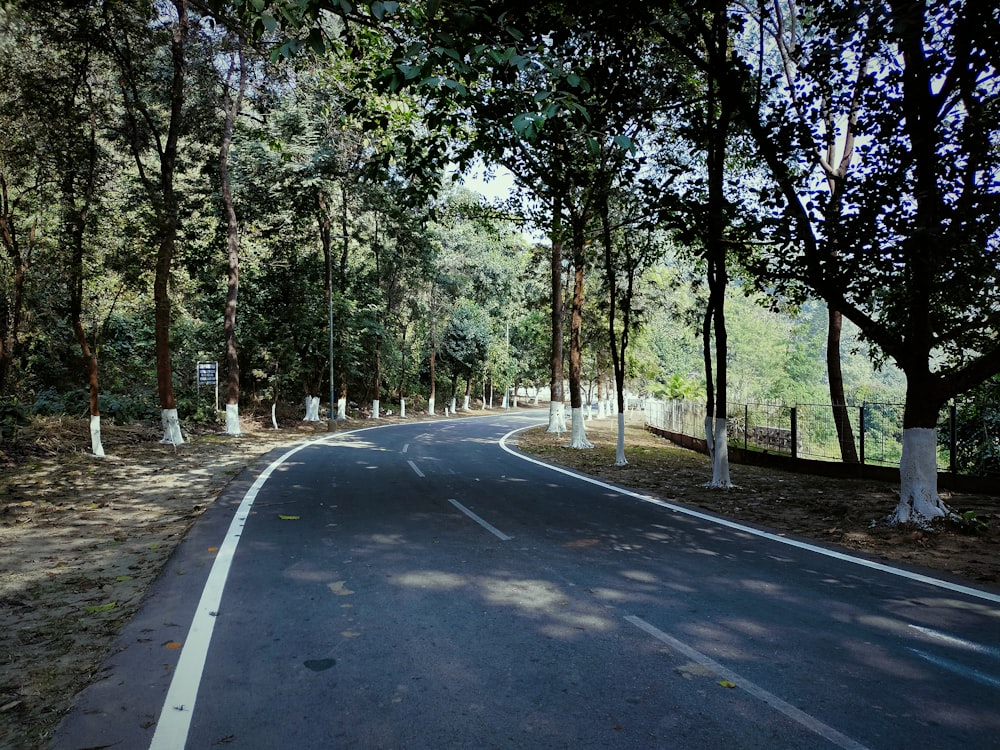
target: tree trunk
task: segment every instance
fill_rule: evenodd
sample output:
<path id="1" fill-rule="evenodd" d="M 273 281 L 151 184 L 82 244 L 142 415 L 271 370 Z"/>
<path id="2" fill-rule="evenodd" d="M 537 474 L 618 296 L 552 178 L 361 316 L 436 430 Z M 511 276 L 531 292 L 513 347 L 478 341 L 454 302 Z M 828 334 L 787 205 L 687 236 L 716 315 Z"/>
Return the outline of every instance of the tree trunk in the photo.
<path id="1" fill-rule="evenodd" d="M 6 179 L 0 171 L 0 238 L 9 258 L 14 273 L 9 297 L 0 297 L 0 395 L 4 395 L 11 368 L 18 354 L 19 344 L 19 336 L 23 315 L 25 285 L 31 248 L 35 235 L 34 228 L 29 233 L 27 251 L 23 247 L 16 227 Z"/>
<path id="2" fill-rule="evenodd" d="M 235 62 L 239 67 L 239 81 L 235 100 L 228 93 L 229 75 L 224 83 L 224 127 L 219 159 L 219 168 L 222 202 L 227 225 L 227 293 L 224 317 L 224 332 L 227 370 L 226 403 L 226 434 L 237 436 L 241 434 L 239 414 L 240 372 L 236 331 L 239 284 L 239 226 L 234 204 L 229 169 L 229 158 L 235 121 L 240 112 L 248 78 L 242 48 L 242 38 Z"/>
<path id="3" fill-rule="evenodd" d="M 560 197 L 554 201 L 550 264 L 551 344 L 550 367 L 550 405 L 547 432 L 560 434 L 566 431 L 564 404 L 564 377 L 563 346 L 564 303 L 562 294 L 563 260 L 562 221 L 562 202 Z"/>
<path id="4" fill-rule="evenodd" d="M 168 288 L 173 257 L 175 253 L 179 216 L 179 202 L 173 186 L 184 102 L 185 68 L 185 49 L 188 31 L 187 0 L 172 0 L 178 16 L 172 32 L 170 48 L 173 73 L 170 100 L 170 115 L 167 136 L 160 160 L 161 211 L 160 220 L 161 233 L 155 267 L 154 290 L 157 385 L 164 434 L 161 442 L 177 445 L 184 442 L 179 423 L 172 379 L 171 352 L 170 346 L 171 304 Z"/>
<path id="5" fill-rule="evenodd" d="M 434 415 L 436 392 L 436 347 L 433 332 L 433 320 L 431 323 L 431 349 L 429 359 L 429 368 L 430 384 L 427 411 L 428 415 Z"/>
<path id="6" fill-rule="evenodd" d="M 342 181 L 341 188 L 341 254 L 339 266 L 339 280 L 338 293 L 342 297 L 347 294 L 347 275 L 350 245 L 349 230 L 349 210 L 346 186 Z M 348 386 L 347 359 L 343 342 L 346 323 L 341 319 L 339 334 L 338 368 L 337 409 L 336 420 L 346 420 L 346 410 Z"/>
<path id="7" fill-rule="evenodd" d="M 101 436 L 101 418 L 99 404 L 99 371 L 96 350 L 91 348 L 83 322 L 84 258 L 84 241 L 87 230 L 90 210 L 95 196 L 98 161 L 96 114 L 86 81 L 89 72 L 88 57 L 84 57 L 80 68 L 76 69 L 75 85 L 65 104 L 67 113 L 76 110 L 81 86 L 86 89 L 89 108 L 87 113 L 88 135 L 85 146 L 86 158 L 84 165 L 71 163 L 74 159 L 71 148 L 61 155 L 61 196 L 64 232 L 70 247 L 70 264 L 69 273 L 70 323 L 80 347 L 88 384 L 91 444 L 92 453 L 99 458 L 105 456 Z M 83 180 L 83 196 L 77 197 L 76 179 L 79 174 Z"/>
<path id="8" fill-rule="evenodd" d="M 608 331 L 618 409 L 618 430 L 615 465 L 622 466 L 627 465 L 624 447 L 625 418 L 624 411 L 624 374 L 626 350 L 628 342 L 629 314 L 631 301 L 633 272 L 629 262 L 628 280 L 623 303 L 623 330 L 620 341 L 616 332 L 616 321 L 618 290 L 617 276 L 613 261 L 613 252 L 608 200 L 608 196 L 604 195 L 601 204 L 601 219 L 606 279 L 609 291 Z M 600 384 L 602 379 L 598 375 L 598 397 L 600 401 Z"/>
<path id="9" fill-rule="evenodd" d="M 705 248 L 708 262 L 709 310 L 705 322 L 706 336 L 710 324 L 714 332 L 715 348 L 715 375 L 714 404 L 710 403 L 715 419 L 708 439 L 713 463 L 711 487 L 728 488 L 732 486 L 729 471 L 727 429 L 727 367 L 728 351 L 725 315 L 725 297 L 728 280 L 727 269 L 725 171 L 732 102 L 720 81 L 727 81 L 724 73 L 715 80 L 709 80 L 706 107 L 710 124 L 709 128 L 706 161 L 708 180 L 707 222 Z M 729 63 L 729 21 L 724 2 L 713 3 L 710 37 L 708 44 L 709 63 L 715 70 L 724 71 Z M 711 419 L 706 416 L 706 433 Z"/>
<path id="10" fill-rule="evenodd" d="M 569 447 L 580 449 L 592 448 L 593 444 L 586 437 L 584 417 L 582 407 L 582 323 L 584 299 L 585 257 L 585 246 L 584 231 L 587 218 L 580 216 L 573 220 L 573 290 L 571 312 L 570 351 L 570 373 L 569 378 L 571 410 L 571 439 Z"/>
<path id="11" fill-rule="evenodd" d="M 374 393 L 371 417 L 374 419 L 380 418 L 380 403 L 381 381 L 381 341 L 380 337 L 376 337 L 373 368 L 373 385 Z"/>
<path id="12" fill-rule="evenodd" d="M 841 358 L 842 314 L 829 307 L 828 312 L 827 363 L 830 395 L 834 419 L 836 427 L 842 460 L 845 463 L 858 463 L 859 459 L 850 417 L 845 398 Z"/>
<path id="13" fill-rule="evenodd" d="M 925 367 L 924 372 L 916 374 L 907 373 L 907 392 L 904 412 L 902 450 L 900 462 L 900 499 L 889 519 L 890 524 L 909 523 L 924 526 L 936 517 L 947 517 L 951 513 L 938 494 L 937 477 L 937 419 L 943 400 L 937 391 L 932 377 Z M 915 363 L 909 363 L 910 368 L 917 369 Z"/>

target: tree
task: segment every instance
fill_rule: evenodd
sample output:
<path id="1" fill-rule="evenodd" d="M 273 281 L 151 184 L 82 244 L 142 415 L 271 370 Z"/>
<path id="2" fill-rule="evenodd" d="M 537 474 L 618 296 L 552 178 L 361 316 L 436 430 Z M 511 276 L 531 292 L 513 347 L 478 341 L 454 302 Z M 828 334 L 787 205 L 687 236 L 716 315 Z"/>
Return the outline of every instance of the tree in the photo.
<path id="1" fill-rule="evenodd" d="M 980 3 L 951 0 L 931 6 L 917 0 L 890 0 L 857 8 L 823 0 L 801 2 L 798 15 L 817 53 L 808 60 L 815 76 L 831 83 L 813 95 L 839 91 L 843 101 L 857 100 L 856 167 L 842 185 L 835 225 L 831 225 L 815 195 L 823 183 L 803 179 L 800 165 L 815 163 L 787 111 L 766 99 L 740 95 L 740 108 L 773 181 L 763 192 L 787 222 L 772 234 L 775 249 L 765 257 L 764 269 L 769 278 L 803 284 L 857 325 L 863 337 L 897 362 L 907 378 L 900 500 L 889 521 L 924 523 L 949 512 L 937 493 L 935 425 L 941 405 L 1000 371 L 1000 346 L 996 334 L 1000 317 L 997 253 L 1000 240 L 1000 154 L 994 145 L 1000 132 L 1000 93 L 995 74 L 1000 67 L 1000 20 L 994 10 Z M 844 60 L 872 60 L 872 71 L 861 77 Z M 751 78 L 749 63 L 726 74 Z M 837 233 L 836 255 L 820 240 Z"/>
<path id="2" fill-rule="evenodd" d="M 608 333 L 614 376 L 617 402 L 618 430 L 616 465 L 627 465 L 624 447 L 625 419 L 625 383 L 628 349 L 631 336 L 637 326 L 637 311 L 634 306 L 637 296 L 637 285 L 643 267 L 661 255 L 652 227 L 640 217 L 627 217 L 639 226 L 630 226 L 624 220 L 618 233 L 613 230 L 609 201 L 603 201 L 600 210 L 604 259 L 605 279 L 608 286 Z M 616 252 L 614 238 L 615 233 L 622 235 Z M 620 309 L 621 321 L 616 320 Z"/>
<path id="3" fill-rule="evenodd" d="M 239 415 L 240 375 L 236 328 L 239 287 L 239 225 L 232 193 L 229 162 L 235 123 L 241 111 L 249 77 L 248 65 L 245 56 L 242 35 L 237 33 L 235 49 L 230 52 L 230 65 L 222 85 L 223 89 L 222 103 L 224 122 L 218 161 L 222 205 L 226 220 L 227 250 L 227 290 L 224 320 L 224 332 L 226 355 L 226 433 L 232 435 L 241 434 Z M 231 91 L 232 79 L 235 72 L 237 79 L 235 94 Z"/>
<path id="4" fill-rule="evenodd" d="M 180 223 L 179 198 L 175 185 L 180 141 L 184 126 L 187 62 L 190 21 L 187 0 L 170 0 L 171 12 L 165 26 L 164 42 L 169 61 L 164 72 L 168 85 L 165 91 L 157 90 L 161 72 L 150 68 L 158 59 L 155 40 L 145 37 L 149 27 L 148 18 L 125 5 L 109 8 L 111 26 L 109 30 L 120 78 L 121 94 L 125 117 L 125 134 L 140 179 L 155 215 L 157 250 L 155 265 L 154 292 L 157 388 L 164 432 L 162 442 L 177 445 L 184 442 L 180 427 L 174 390 L 171 357 L 171 301 L 168 287 L 175 254 Z M 151 151 L 155 174 L 150 174 L 147 161 Z M 160 115 L 160 106 L 167 111 L 165 121 Z"/>
<path id="5" fill-rule="evenodd" d="M 730 248 L 739 244 L 734 228 L 735 202 L 730 199 L 731 188 L 727 174 L 733 160 L 731 146 L 738 123 L 736 87 L 743 83 L 728 75 L 733 45 L 727 3 L 723 0 L 715 0 L 707 4 L 679 3 L 689 22 L 661 26 L 665 37 L 686 63 L 694 81 L 695 106 L 691 107 L 692 117 L 679 127 L 696 156 L 694 185 L 686 180 L 668 194 L 666 210 L 684 243 L 699 248 L 706 272 L 708 295 L 702 321 L 702 344 L 706 389 L 705 435 L 707 447 L 713 463 L 711 487 L 728 488 L 732 486 L 729 470 L 727 428 L 728 389 L 727 370 L 729 358 L 725 306 L 729 278 Z"/>

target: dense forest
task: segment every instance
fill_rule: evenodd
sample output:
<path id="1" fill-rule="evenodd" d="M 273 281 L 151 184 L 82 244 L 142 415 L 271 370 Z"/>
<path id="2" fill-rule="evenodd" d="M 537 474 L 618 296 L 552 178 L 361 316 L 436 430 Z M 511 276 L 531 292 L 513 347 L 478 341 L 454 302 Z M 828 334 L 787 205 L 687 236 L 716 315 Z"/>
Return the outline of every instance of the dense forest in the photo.
<path id="1" fill-rule="evenodd" d="M 62 413 L 91 420 L 93 453 L 101 455 L 100 420 L 162 419 L 164 441 L 180 444 L 188 421 L 223 421 L 228 434 L 240 434 L 240 410 L 261 413 L 276 403 L 298 403 L 308 419 L 462 408 L 543 387 L 551 394 L 549 431 L 570 430 L 570 446 L 585 449 L 584 403 L 632 393 L 703 400 L 715 487 L 728 487 L 726 404 L 738 401 L 826 402 L 834 411 L 843 460 L 856 461 L 849 406 L 868 400 L 905 402 L 899 522 L 947 514 L 936 488 L 937 415 L 950 401 L 995 389 L 1000 363 L 998 257 L 1000 223 L 1000 10 L 971 0 L 888 0 L 863 6 L 834 0 L 517 3 L 218 0 L 6 0 L 0 6 L 0 435 L 33 414 Z M 462 186 L 462 176 L 480 166 L 510 174 L 516 187 L 507 199 L 486 199 Z M 198 363 L 216 363 L 221 401 L 198 377 Z M 968 417 L 995 437 L 996 412 L 978 405 Z"/>

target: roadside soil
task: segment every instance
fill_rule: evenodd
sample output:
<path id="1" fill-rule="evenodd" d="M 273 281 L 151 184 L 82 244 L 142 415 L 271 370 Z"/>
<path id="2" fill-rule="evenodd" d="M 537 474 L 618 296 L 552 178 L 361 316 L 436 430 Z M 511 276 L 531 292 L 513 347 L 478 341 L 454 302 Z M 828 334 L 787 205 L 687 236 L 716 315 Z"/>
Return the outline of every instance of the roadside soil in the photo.
<path id="1" fill-rule="evenodd" d="M 14 447 L 0 444 L 0 515 L 0 749 L 42 749 L 76 694 L 93 679 L 121 626 L 136 612 L 146 589 L 189 528 L 235 476 L 269 450 L 327 432 L 327 423 L 304 423 L 291 415 L 279 420 L 280 430 L 245 418 L 243 437 L 229 437 L 214 430 L 188 435 L 188 442 L 176 448 L 158 443 L 162 431 L 155 426 L 103 426 L 104 460 L 89 455 L 89 425 L 83 420 L 42 419 L 23 431 Z M 696 507 L 740 521 L 858 551 L 870 557 L 916 566 L 979 585 L 1000 587 L 1000 496 L 950 494 L 944 499 L 955 512 L 973 512 L 974 520 L 940 523 L 930 529 L 890 528 L 878 523 L 894 508 L 898 487 L 873 481 L 839 480 L 732 465 L 733 490 L 711 490 L 704 486 L 711 473 L 707 457 L 674 446 L 632 424 L 626 432 L 627 466 L 615 466 L 616 421 L 607 418 L 586 423 L 593 450 L 567 449 L 568 435 L 548 435 L 540 427 L 520 434 L 520 448 L 541 458 L 674 503 Z M 366 422 L 349 420 L 339 428 L 359 427 Z"/>

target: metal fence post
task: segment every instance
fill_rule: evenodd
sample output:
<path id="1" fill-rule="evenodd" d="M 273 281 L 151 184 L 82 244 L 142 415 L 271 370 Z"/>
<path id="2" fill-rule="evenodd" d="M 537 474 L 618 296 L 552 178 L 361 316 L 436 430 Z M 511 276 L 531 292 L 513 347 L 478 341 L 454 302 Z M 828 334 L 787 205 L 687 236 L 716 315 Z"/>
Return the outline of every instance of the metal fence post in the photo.
<path id="1" fill-rule="evenodd" d="M 957 407 L 953 400 L 949 408 L 950 423 L 949 444 L 949 470 L 952 474 L 956 474 L 957 461 L 956 460 L 957 436 Z"/>
<path id="2" fill-rule="evenodd" d="M 793 459 L 798 457 L 797 442 L 798 433 L 797 416 L 797 408 L 792 406 L 790 410 L 791 426 L 791 455 Z"/>
<path id="3" fill-rule="evenodd" d="M 865 465 L 865 406 L 863 403 L 859 408 L 859 460 L 861 465 Z"/>

